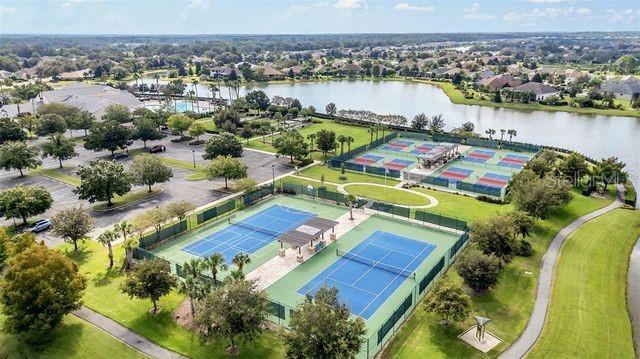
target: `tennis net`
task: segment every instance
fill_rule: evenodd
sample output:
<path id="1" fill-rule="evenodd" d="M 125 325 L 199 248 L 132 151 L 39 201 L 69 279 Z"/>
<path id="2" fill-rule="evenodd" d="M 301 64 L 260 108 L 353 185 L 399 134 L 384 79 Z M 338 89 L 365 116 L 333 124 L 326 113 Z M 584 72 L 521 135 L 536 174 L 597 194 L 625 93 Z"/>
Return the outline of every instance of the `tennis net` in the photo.
<path id="1" fill-rule="evenodd" d="M 339 256 L 342 257 L 380 269 L 409 278 L 415 279 L 415 272 L 411 271 L 391 265 L 383 263 L 377 260 L 375 260 L 344 251 L 337 248 L 335 253 Z"/>
<path id="2" fill-rule="evenodd" d="M 251 225 L 245 222 L 240 221 L 236 223 L 236 221 L 231 219 L 228 220 L 230 224 L 240 227 L 252 230 L 256 232 L 258 232 L 273 236 L 274 237 L 278 237 L 278 236 L 283 233 L 276 231 L 270 230 L 265 228 Z"/>

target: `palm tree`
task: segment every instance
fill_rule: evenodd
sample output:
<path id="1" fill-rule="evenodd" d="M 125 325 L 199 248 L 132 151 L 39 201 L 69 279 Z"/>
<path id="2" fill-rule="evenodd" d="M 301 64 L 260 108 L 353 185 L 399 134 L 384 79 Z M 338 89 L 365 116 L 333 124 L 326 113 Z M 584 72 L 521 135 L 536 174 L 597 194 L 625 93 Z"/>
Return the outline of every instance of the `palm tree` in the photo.
<path id="1" fill-rule="evenodd" d="M 214 284 L 217 285 L 218 281 L 217 280 L 217 274 L 219 270 L 225 271 L 228 269 L 228 265 L 225 262 L 224 256 L 220 253 L 216 252 L 210 256 L 203 259 L 203 264 L 205 268 L 210 270 Z"/>
<path id="2" fill-rule="evenodd" d="M 350 154 L 351 150 L 351 143 L 352 143 L 356 140 L 351 136 L 347 136 L 347 141 L 348 151 Z"/>
<path id="3" fill-rule="evenodd" d="M 517 131 L 514 129 L 510 129 L 506 131 L 509 136 L 509 142 L 512 142 L 512 138 L 516 136 L 517 136 Z"/>
<path id="4" fill-rule="evenodd" d="M 348 194 L 345 198 L 346 205 L 349 207 L 350 215 L 350 220 L 353 220 L 353 206 L 357 199 L 355 195 L 351 194 Z"/>
<path id="5" fill-rule="evenodd" d="M 373 126 L 369 128 L 368 129 L 367 131 L 370 135 L 370 143 L 373 142 L 373 136 L 376 131 L 375 130 Z"/>
<path id="6" fill-rule="evenodd" d="M 238 271 L 242 273 L 243 269 L 243 267 L 247 264 L 251 263 L 251 260 L 248 254 L 241 252 L 240 252 L 235 255 L 234 255 L 232 259 L 232 263 L 237 267 Z"/>
<path id="7" fill-rule="evenodd" d="M 215 113 L 217 103 L 216 98 L 217 87 L 213 83 L 209 85 L 209 86 L 212 96 L 211 101 L 213 104 L 214 105 L 213 110 Z"/>
<path id="8" fill-rule="evenodd" d="M 337 135 L 337 141 L 340 143 L 341 153 L 340 152 L 341 156 L 344 152 L 344 144 L 347 140 L 347 136 L 343 135 L 339 135 L 338 137 Z"/>
<path id="9" fill-rule="evenodd" d="M 195 307 L 194 303 L 196 300 L 200 300 L 205 297 L 210 290 L 210 285 L 207 283 L 202 281 L 195 278 L 188 277 L 183 281 L 179 281 L 179 292 L 186 293 L 189 298 L 190 305 L 190 309 L 192 317 L 195 315 Z"/>
<path id="10" fill-rule="evenodd" d="M 197 278 L 200 274 L 203 269 L 204 269 L 204 265 L 203 260 L 196 258 L 192 258 L 187 262 L 183 263 L 182 267 L 183 271 L 185 274 L 185 278 Z"/>
<path id="11" fill-rule="evenodd" d="M 506 130 L 504 129 L 500 129 L 501 134 L 500 141 L 501 143 L 503 140 L 504 136 L 506 132 Z"/>
<path id="12" fill-rule="evenodd" d="M 191 109 L 193 113 L 194 111 L 194 98 L 195 92 L 193 90 L 189 90 L 188 93 L 188 99 L 191 104 Z"/>
<path id="13" fill-rule="evenodd" d="M 125 220 L 122 220 L 122 221 L 114 225 L 114 230 L 118 231 L 123 234 L 122 235 L 123 238 L 126 242 L 127 238 L 127 235 L 132 233 L 133 231 L 133 224 Z"/>
<path id="14" fill-rule="evenodd" d="M 114 262 L 113 257 L 112 242 L 116 241 L 119 237 L 118 231 L 108 229 L 102 233 L 98 236 L 97 241 L 102 244 L 107 246 L 108 250 L 109 264 L 109 270 L 113 267 Z"/>
<path id="15" fill-rule="evenodd" d="M 140 77 L 140 75 L 136 72 L 134 72 L 133 75 L 134 81 L 135 79 L 136 89 L 138 89 L 139 91 L 138 84 L 138 80 Z"/>
<path id="16" fill-rule="evenodd" d="M 192 85 L 195 91 L 196 102 L 197 112 L 198 113 L 200 113 L 199 105 L 199 101 L 197 84 L 199 83 L 197 79 L 193 79 L 192 81 Z"/>
<path id="17" fill-rule="evenodd" d="M 385 131 L 389 129 L 389 127 L 385 124 L 380 124 L 379 127 L 382 132 L 382 137 L 380 138 L 384 138 L 385 134 Z"/>
<path id="18" fill-rule="evenodd" d="M 487 129 L 485 132 L 489 137 L 490 141 L 492 138 L 492 137 L 496 132 L 495 130 L 490 128 L 491 129 Z"/>
<path id="19" fill-rule="evenodd" d="M 311 157 L 311 153 L 315 150 L 314 149 L 315 140 L 317 136 L 315 133 L 309 133 L 311 134 L 307 135 L 307 138 L 310 142 L 310 149 L 309 154 Z"/>

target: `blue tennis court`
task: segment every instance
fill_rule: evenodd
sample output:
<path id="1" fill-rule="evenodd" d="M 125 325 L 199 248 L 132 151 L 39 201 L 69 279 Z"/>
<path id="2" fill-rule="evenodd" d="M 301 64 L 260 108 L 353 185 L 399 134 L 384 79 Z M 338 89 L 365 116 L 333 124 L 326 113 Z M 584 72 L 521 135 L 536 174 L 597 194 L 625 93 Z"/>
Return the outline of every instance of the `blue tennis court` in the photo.
<path id="1" fill-rule="evenodd" d="M 340 257 L 330 266 L 297 291 L 300 295 L 313 294 L 324 285 L 338 288 L 340 300 L 346 304 L 354 315 L 369 319 L 377 310 L 396 290 L 407 279 L 415 276 L 414 272 L 437 247 L 432 244 L 423 242 L 386 232 L 376 231 L 347 253 L 342 253 Z"/>
<path id="2" fill-rule="evenodd" d="M 242 252 L 250 254 L 254 252 L 275 240 L 277 236 L 301 225 L 316 214 L 295 209 L 280 205 L 273 205 L 261 211 L 236 223 L 231 223 L 226 227 L 182 248 L 185 252 L 202 257 L 207 257 L 216 252 L 222 253 L 228 263 L 236 253 Z"/>

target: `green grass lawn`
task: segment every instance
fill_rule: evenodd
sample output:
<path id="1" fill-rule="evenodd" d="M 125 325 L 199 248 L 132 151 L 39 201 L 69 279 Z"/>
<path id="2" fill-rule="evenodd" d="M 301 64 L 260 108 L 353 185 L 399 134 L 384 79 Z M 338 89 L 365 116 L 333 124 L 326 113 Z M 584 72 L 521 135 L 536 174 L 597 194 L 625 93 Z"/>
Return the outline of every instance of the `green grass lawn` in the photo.
<path id="1" fill-rule="evenodd" d="M 198 164 L 197 163 L 194 169 L 193 163 L 189 162 L 168 157 L 164 157 L 158 156 L 162 161 L 164 163 L 169 166 L 184 169 L 192 172 L 186 176 L 185 179 L 194 181 L 203 180 L 207 178 L 206 167 Z"/>
<path id="2" fill-rule="evenodd" d="M 62 171 L 59 167 L 51 168 L 44 168 L 40 167 L 31 173 L 41 175 L 48 178 L 59 181 L 66 184 L 76 187 L 80 186 L 80 178 L 72 176 Z"/>
<path id="3" fill-rule="evenodd" d="M 634 243 L 640 235 L 640 212 L 619 209 L 592 220 L 584 225 L 566 239 L 555 268 L 553 290 L 546 322 L 541 336 L 527 358 L 577 357 L 592 358 L 634 358 L 634 352 L 630 321 L 627 309 L 626 294 L 626 282 L 629 256 Z"/>
<path id="4" fill-rule="evenodd" d="M 325 165 L 314 165 L 300 172 L 298 175 L 316 180 L 320 180 L 322 175 L 324 175 L 324 181 L 340 184 L 355 183 L 359 182 L 364 183 L 368 183 L 385 184 L 385 181 L 384 177 L 349 171 L 345 171 L 346 180 L 340 180 L 341 173 L 339 169 L 331 168 Z M 386 178 L 386 184 L 389 186 L 393 186 L 399 183 L 398 180 L 391 178 Z"/>
<path id="5" fill-rule="evenodd" d="M 375 186 L 355 184 L 344 187 L 346 191 L 357 196 L 364 197 L 390 203 L 408 206 L 421 206 L 429 204 L 431 202 L 427 198 L 413 194 L 409 192 L 393 188 L 384 188 Z"/>
<path id="6" fill-rule="evenodd" d="M 147 358 L 143 355 L 95 326 L 69 314 L 64 320 L 62 326 L 53 333 L 51 340 L 39 345 L 28 344 L 19 337 L 0 331 L 0 357 L 7 358 L 103 358 L 107 359 L 116 358 Z M 0 314 L 0 325 L 5 320 Z"/>
<path id="7" fill-rule="evenodd" d="M 465 98 L 461 91 L 455 88 L 453 84 L 449 82 L 440 82 L 425 80 L 406 80 L 409 81 L 431 84 L 437 86 L 442 89 L 452 102 L 457 104 L 472 105 L 477 105 L 493 107 L 499 107 L 526 110 L 554 111 L 571 112 L 585 114 L 596 114 L 614 116 L 619 116 L 640 117 L 640 111 L 628 108 L 624 109 L 606 109 L 590 108 L 572 107 L 568 105 L 562 106 L 553 106 L 545 105 L 535 102 L 526 103 L 514 102 L 505 102 L 497 103 L 489 100 L 473 99 Z"/>
<path id="8" fill-rule="evenodd" d="M 354 149 L 370 142 L 370 137 L 367 127 L 363 127 L 343 124 L 328 120 L 314 119 L 320 123 L 314 123 L 299 130 L 300 134 L 306 139 L 309 134 L 317 132 L 322 129 L 325 129 L 333 131 L 338 135 L 350 136 L 354 138 L 354 142 L 351 144 L 351 148 Z M 271 136 L 266 136 L 266 143 L 263 143 L 262 137 L 256 138 L 244 144 L 247 147 L 271 152 L 275 152 L 275 150 L 271 145 Z M 325 159 L 321 152 L 315 151 L 311 154 L 314 159 Z M 345 142 L 344 149 L 345 153 L 349 148 Z M 340 154 L 340 148 L 336 153 Z M 386 132 L 385 135 L 386 135 L 392 132 Z M 331 156 L 335 154 L 328 154 Z"/>
<path id="9" fill-rule="evenodd" d="M 311 185 L 316 188 L 320 186 L 320 182 L 313 181 L 295 177 L 288 176 L 283 178 L 279 181 L 280 183 L 285 182 L 304 186 Z M 326 183 L 323 185 L 330 191 L 337 192 L 337 187 L 338 186 Z"/>
<path id="10" fill-rule="evenodd" d="M 142 200 L 149 197 L 156 195 L 163 191 L 160 189 L 152 189 L 150 193 L 146 187 L 139 190 L 129 192 L 122 196 L 115 196 L 112 200 L 112 205 L 107 207 L 107 202 L 101 202 L 93 205 L 92 209 L 98 211 L 110 210 L 133 202 Z"/>
<path id="11" fill-rule="evenodd" d="M 444 215 L 456 217 L 463 219 L 467 221 L 472 221 L 493 216 L 500 213 L 506 213 L 514 209 L 513 205 L 509 204 L 496 204 L 480 201 L 471 196 L 467 196 L 441 191 L 434 190 L 423 187 L 413 187 L 412 190 L 430 195 L 434 197 L 439 201 L 436 207 L 429 209 L 429 211 L 436 212 Z"/>
<path id="12" fill-rule="evenodd" d="M 424 311 L 424 305 L 420 304 L 386 349 L 382 357 L 405 358 L 434 358 L 451 357 L 455 358 L 496 357 L 511 344 L 515 341 L 526 325 L 533 307 L 541 259 L 553 238 L 558 231 L 580 216 L 610 204 L 610 199 L 589 198 L 576 194 L 572 202 L 562 208 L 555 210 L 547 220 L 538 222 L 529 240 L 534 250 L 534 255 L 530 257 L 516 257 L 502 272 L 498 283 L 495 288 L 483 294 L 472 296 L 472 314 L 492 318 L 487 330 L 501 338 L 502 342 L 485 356 L 456 337 L 473 324 L 473 319 L 469 318 L 463 322 L 445 326 L 441 325 L 436 317 Z M 446 278 L 458 283 L 462 282 L 455 269 L 447 271 Z"/>
<path id="13" fill-rule="evenodd" d="M 59 248 L 72 259 L 78 263 L 80 272 L 86 274 L 88 278 L 88 286 L 83 299 L 86 306 L 120 323 L 141 335 L 164 347 L 193 358 L 209 358 L 226 357 L 225 350 L 228 344 L 222 340 L 204 346 L 199 340 L 197 335 L 177 324 L 172 315 L 173 310 L 183 301 L 184 296 L 176 291 L 160 299 L 159 304 L 163 311 L 156 315 L 148 314 L 152 303 L 147 300 L 132 299 L 120 291 L 120 287 L 125 277 L 118 269 L 107 270 L 108 259 L 106 248 L 93 241 L 84 243 L 78 253 L 71 253 L 71 246 L 65 245 Z M 282 357 L 281 343 L 273 332 L 267 332 L 255 341 L 239 346 L 239 358 L 269 358 Z M 115 257 L 119 259 L 124 255 L 121 246 L 115 246 Z"/>

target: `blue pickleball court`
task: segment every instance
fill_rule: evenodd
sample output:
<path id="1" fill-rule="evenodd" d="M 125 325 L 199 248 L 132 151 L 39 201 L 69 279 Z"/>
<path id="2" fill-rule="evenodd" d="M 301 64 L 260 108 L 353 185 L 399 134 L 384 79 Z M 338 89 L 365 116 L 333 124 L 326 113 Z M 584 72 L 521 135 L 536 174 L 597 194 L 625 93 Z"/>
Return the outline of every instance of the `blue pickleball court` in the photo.
<path id="1" fill-rule="evenodd" d="M 331 265 L 297 291 L 300 294 L 314 293 L 324 285 L 338 288 L 340 300 L 347 304 L 353 314 L 364 318 L 369 319 L 388 298 L 407 280 L 415 280 L 415 271 L 436 248 L 433 244 L 427 243 L 387 232 L 376 231 L 347 253 L 339 253 L 340 257 Z"/>

